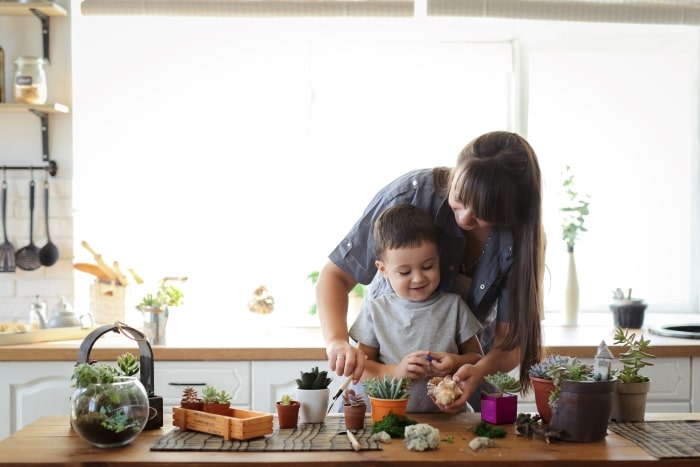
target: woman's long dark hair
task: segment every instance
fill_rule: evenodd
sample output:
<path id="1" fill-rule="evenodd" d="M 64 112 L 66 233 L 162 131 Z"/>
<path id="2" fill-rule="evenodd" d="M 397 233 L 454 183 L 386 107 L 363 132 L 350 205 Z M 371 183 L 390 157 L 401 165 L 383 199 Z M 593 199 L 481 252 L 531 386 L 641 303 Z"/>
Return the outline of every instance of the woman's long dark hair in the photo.
<path id="1" fill-rule="evenodd" d="M 518 134 L 502 131 L 496 131 L 479 136 L 464 147 L 451 174 L 450 186 L 456 186 L 455 198 L 461 203 L 472 208 L 475 217 L 498 226 L 504 226 L 512 229 L 514 242 L 513 249 L 514 261 L 511 269 L 508 287 L 511 291 L 508 318 L 508 331 L 505 341 L 500 345 L 503 350 L 520 349 L 520 383 L 526 389 L 530 387 L 528 372 L 531 365 L 540 361 L 542 349 L 542 336 L 540 321 L 543 316 L 543 291 L 545 240 L 542 219 L 542 182 L 540 169 L 536 155 L 529 143 Z"/>

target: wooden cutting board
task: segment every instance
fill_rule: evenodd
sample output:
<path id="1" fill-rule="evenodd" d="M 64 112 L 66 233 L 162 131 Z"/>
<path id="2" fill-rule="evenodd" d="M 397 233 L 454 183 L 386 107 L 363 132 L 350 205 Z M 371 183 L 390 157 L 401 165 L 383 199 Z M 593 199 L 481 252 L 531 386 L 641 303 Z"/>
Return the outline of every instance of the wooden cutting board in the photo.
<path id="1" fill-rule="evenodd" d="M 96 277 L 101 280 L 105 280 L 109 281 L 110 277 L 96 264 L 86 263 L 75 263 L 74 268 L 78 270 L 92 275 Z"/>

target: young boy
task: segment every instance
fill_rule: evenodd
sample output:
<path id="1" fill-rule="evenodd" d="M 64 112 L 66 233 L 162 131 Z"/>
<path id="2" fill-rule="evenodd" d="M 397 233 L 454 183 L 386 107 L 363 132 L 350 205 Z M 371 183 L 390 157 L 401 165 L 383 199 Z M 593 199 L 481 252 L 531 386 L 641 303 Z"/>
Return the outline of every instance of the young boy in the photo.
<path id="1" fill-rule="evenodd" d="M 379 272 L 389 281 L 394 293 L 364 301 L 361 312 L 349 331 L 350 336 L 367 357 L 363 378 L 387 375 L 391 377 L 409 376 L 412 380 L 407 412 L 438 412 L 439 409 L 427 394 L 427 377 L 450 375 L 464 364 L 477 362 L 484 354 L 475 334 L 482 328 L 479 322 L 459 295 L 437 290 L 440 280 L 439 234 L 430 216 L 412 205 L 397 205 L 382 212 L 375 222 L 374 237 L 377 258 L 375 263 Z"/>

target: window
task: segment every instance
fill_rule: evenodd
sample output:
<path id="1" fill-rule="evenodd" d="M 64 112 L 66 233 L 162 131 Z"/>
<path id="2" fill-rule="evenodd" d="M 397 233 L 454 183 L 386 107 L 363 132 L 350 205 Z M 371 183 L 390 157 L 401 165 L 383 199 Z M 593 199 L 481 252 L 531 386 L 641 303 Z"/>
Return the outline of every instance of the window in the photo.
<path id="1" fill-rule="evenodd" d="M 557 208 L 550 198 L 559 186 L 558 174 L 564 164 L 573 166 L 581 189 L 594 197 L 588 227 L 576 248 L 583 310 L 605 310 L 614 287 L 632 287 L 658 310 L 697 311 L 697 262 L 691 256 L 693 190 L 699 176 L 690 171 L 695 155 L 696 37 L 685 29 L 606 26 L 604 37 L 597 26 L 583 27 L 574 38 L 550 23 L 532 28 L 505 23 L 444 20 L 252 20 L 225 18 L 76 17 L 73 22 L 75 173 L 75 237 L 103 246 L 124 265 L 155 281 L 164 276 L 187 276 L 187 307 L 195 309 L 198 318 L 210 313 L 231 324 L 257 319 L 245 307 L 257 285 L 265 284 L 276 300 L 276 323 L 317 324 L 306 312 L 314 298 L 307 274 L 319 268 L 376 191 L 393 178 L 413 168 L 452 164 L 459 150 L 474 136 L 495 129 L 529 128 L 528 137 L 538 153 L 546 181 L 549 286 L 547 309 L 560 310 L 565 248 L 561 242 Z M 526 119 L 513 110 L 518 102 L 528 102 Z M 520 95 L 517 83 L 530 83 Z"/>

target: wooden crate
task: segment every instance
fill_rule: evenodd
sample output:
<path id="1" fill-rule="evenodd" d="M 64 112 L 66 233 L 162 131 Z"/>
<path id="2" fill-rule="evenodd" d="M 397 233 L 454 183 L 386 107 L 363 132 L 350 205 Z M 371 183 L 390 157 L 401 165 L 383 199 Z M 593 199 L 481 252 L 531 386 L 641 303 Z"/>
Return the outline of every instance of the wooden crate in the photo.
<path id="1" fill-rule="evenodd" d="M 269 414 L 234 408 L 230 408 L 230 416 L 219 415 L 195 410 L 183 409 L 179 407 L 173 407 L 173 425 L 185 430 L 198 431 L 221 436 L 226 440 L 234 439 L 245 440 L 264 436 L 273 432 L 273 415 Z"/>

